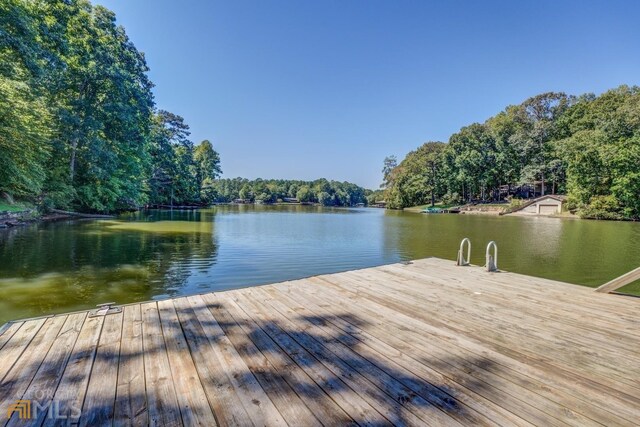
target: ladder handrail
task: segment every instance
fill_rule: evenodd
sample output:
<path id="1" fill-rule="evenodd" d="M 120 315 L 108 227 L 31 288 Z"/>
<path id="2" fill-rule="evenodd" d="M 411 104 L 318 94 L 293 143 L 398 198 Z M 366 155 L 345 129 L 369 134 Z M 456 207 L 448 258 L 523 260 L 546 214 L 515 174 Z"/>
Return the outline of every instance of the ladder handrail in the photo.
<path id="1" fill-rule="evenodd" d="M 486 267 L 488 272 L 493 272 L 498 271 L 497 265 L 498 257 L 498 249 L 496 244 L 494 241 L 490 241 L 486 248 Z M 492 246 L 494 249 L 494 254 L 492 257 L 490 254 L 490 250 Z"/>
<path id="2" fill-rule="evenodd" d="M 456 265 L 461 266 L 465 266 L 469 265 L 470 261 L 471 247 L 471 243 L 470 239 L 465 237 L 461 242 L 460 244 L 460 248 L 458 252 L 457 262 Z M 464 244 L 466 243 L 468 244 L 467 249 L 467 256 L 465 260 L 463 253 L 464 253 Z"/>

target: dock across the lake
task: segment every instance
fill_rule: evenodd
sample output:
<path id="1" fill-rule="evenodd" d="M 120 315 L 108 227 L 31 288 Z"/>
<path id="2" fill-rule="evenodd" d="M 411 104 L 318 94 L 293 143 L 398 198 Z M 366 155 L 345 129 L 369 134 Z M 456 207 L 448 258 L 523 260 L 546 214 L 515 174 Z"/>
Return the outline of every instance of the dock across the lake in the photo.
<path id="1" fill-rule="evenodd" d="M 505 272 L 489 273 L 478 267 L 456 267 L 452 261 L 430 258 L 406 264 L 395 264 L 249 288 L 123 306 L 120 312 L 95 317 L 83 312 L 8 323 L 0 331 L 0 425 L 64 425 L 75 422 L 81 425 L 238 426 L 449 425 L 628 426 L 640 424 L 640 299 L 596 292 L 589 288 Z"/>

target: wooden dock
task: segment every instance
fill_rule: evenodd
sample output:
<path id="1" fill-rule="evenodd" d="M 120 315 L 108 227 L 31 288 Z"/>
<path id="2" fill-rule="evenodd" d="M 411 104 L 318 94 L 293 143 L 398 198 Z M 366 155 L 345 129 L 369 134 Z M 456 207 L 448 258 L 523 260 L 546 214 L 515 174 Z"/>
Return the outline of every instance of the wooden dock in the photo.
<path id="1" fill-rule="evenodd" d="M 80 425 L 238 426 L 451 425 L 625 426 L 640 425 L 640 299 L 599 293 L 588 288 L 505 272 L 488 273 L 477 267 L 457 267 L 450 261 L 431 258 L 406 264 L 395 264 L 257 287 L 124 306 L 122 312 L 94 318 L 83 312 L 9 323 L 0 330 L 0 425 L 66 425 L 70 420 L 53 419 L 54 414 L 68 415 Z M 21 420 L 17 411 L 7 420 L 7 412 L 19 399 L 32 405 Z M 33 410 L 48 404 L 56 411 Z"/>

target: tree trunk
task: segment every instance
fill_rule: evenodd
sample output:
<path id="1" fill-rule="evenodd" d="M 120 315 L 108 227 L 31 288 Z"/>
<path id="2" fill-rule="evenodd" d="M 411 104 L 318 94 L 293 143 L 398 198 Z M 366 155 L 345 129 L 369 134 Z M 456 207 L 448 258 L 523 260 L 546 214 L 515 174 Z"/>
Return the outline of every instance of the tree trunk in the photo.
<path id="1" fill-rule="evenodd" d="M 78 143 L 78 139 L 79 138 L 75 137 L 72 141 L 72 150 L 70 162 L 70 181 L 73 182 L 75 171 L 76 154 L 77 150 Z"/>
<path id="2" fill-rule="evenodd" d="M 81 213 L 56 209 L 51 209 L 51 212 L 65 215 L 77 217 L 82 218 L 114 218 L 114 215 L 97 214 Z"/>
<path id="3" fill-rule="evenodd" d="M 5 191 L 1 192 L 0 193 L 0 198 L 5 199 L 8 204 L 12 205 L 14 204 L 14 200 L 12 196 L 7 192 L 3 192 Z"/>
<path id="4" fill-rule="evenodd" d="M 541 196 L 544 196 L 545 194 L 545 184 L 544 171 L 541 175 Z"/>
<path id="5" fill-rule="evenodd" d="M 435 162 L 431 162 L 431 174 L 432 172 L 431 178 L 432 182 L 431 183 L 431 207 L 435 207 L 435 189 L 436 173 Z"/>

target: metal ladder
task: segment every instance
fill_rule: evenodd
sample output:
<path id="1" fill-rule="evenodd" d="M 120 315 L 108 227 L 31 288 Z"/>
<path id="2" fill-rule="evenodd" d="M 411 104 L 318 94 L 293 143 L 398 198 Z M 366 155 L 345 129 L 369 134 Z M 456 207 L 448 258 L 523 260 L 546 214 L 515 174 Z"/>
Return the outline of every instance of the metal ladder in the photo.
<path id="1" fill-rule="evenodd" d="M 488 272 L 495 272 L 499 271 L 497 266 L 498 256 L 498 250 L 497 245 L 494 241 L 490 241 L 487 246 L 485 256 L 486 262 L 484 266 Z M 471 243 L 470 238 L 465 238 L 461 241 L 457 256 L 456 265 L 459 266 L 466 266 L 470 265 Z M 465 243 L 467 246 L 467 254 L 465 258 L 464 251 Z M 493 247 L 493 255 L 490 253 Z"/>

